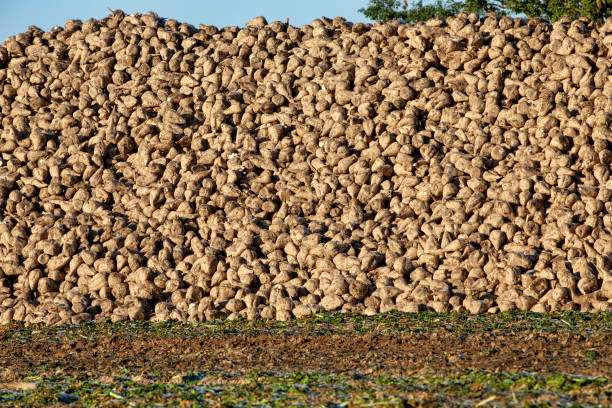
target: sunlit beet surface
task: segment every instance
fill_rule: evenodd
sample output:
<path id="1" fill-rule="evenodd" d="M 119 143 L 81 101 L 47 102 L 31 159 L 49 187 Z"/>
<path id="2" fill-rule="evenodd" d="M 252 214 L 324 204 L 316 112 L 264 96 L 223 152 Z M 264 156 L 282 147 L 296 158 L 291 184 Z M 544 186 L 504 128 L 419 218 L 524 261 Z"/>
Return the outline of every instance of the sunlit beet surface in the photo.
<path id="1" fill-rule="evenodd" d="M 300 28 L 255 17 L 243 27 L 192 26 L 152 14 L 128 15 L 117 10 L 103 20 L 72 21 L 46 32 L 34 27 L 7 40 L 0 48 L 0 219 L 0 324 L 63 325 L 88 321 L 167 320 L 201 322 L 219 318 L 290 320 L 330 310 L 377 316 L 391 311 L 483 314 L 510 311 L 610 311 L 612 307 L 612 182 L 610 178 L 612 94 L 612 20 L 600 26 L 585 20 L 563 20 L 556 23 L 471 14 L 410 25 L 394 22 L 372 25 L 322 18 Z"/>

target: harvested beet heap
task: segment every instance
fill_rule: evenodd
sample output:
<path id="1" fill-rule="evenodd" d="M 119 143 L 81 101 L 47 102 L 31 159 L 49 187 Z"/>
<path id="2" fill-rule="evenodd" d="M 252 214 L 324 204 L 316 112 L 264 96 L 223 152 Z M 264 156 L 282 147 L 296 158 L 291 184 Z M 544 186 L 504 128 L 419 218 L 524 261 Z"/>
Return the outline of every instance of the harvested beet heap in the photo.
<path id="1" fill-rule="evenodd" d="M 343 19 L 318 19 L 301 28 L 256 17 L 244 27 L 191 26 L 155 16 L 114 13 L 102 20 L 72 21 L 46 32 L 35 27 L 8 39 L 0 49 L 0 106 L 2 163 L 0 169 L 0 321 L 54 324 L 78 323 L 90 319 L 175 319 L 197 321 L 224 316 L 286 320 L 326 309 L 372 314 L 392 310 L 494 312 L 516 308 L 540 312 L 555 310 L 612 310 L 612 133 L 612 19 L 599 26 L 584 20 L 557 22 L 466 15 L 414 25 L 348 23 Z"/>

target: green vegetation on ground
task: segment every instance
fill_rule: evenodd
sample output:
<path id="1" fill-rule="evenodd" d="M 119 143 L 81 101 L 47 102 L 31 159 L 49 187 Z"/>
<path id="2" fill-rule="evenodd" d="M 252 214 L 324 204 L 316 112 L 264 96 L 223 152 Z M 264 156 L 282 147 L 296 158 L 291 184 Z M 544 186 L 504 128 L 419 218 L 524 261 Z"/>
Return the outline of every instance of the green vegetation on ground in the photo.
<path id="1" fill-rule="evenodd" d="M 241 366 L 231 371 L 208 367 L 203 362 L 201 370 L 182 372 L 171 366 L 162 371 L 150 368 L 118 367 L 112 373 L 77 370 L 70 367 L 38 367 L 26 373 L 14 375 L 9 379 L 0 372 L 0 406 L 66 406 L 75 407 L 124 406 L 282 407 L 287 406 L 353 407 L 470 406 L 562 407 L 605 406 L 612 401 L 612 372 L 590 377 L 571 374 L 505 370 L 493 365 L 488 370 L 468 369 L 437 370 L 434 366 L 426 370 L 414 370 L 408 367 L 399 374 L 355 369 L 342 370 L 266 371 Z M 483 315 L 423 313 L 415 314 L 396 312 L 371 316 L 336 313 L 323 313 L 287 322 L 270 321 L 220 320 L 198 324 L 183 323 L 175 321 L 85 324 L 77 326 L 47 327 L 0 326 L 0 341 L 3 347 L 39 342 L 63 342 L 82 339 L 93 340 L 111 335 L 129 339 L 157 336 L 168 337 L 224 336 L 271 334 L 279 335 L 279 343 L 286 336 L 299 335 L 322 336 L 332 335 L 355 336 L 370 333 L 388 335 L 416 333 L 425 335 L 442 330 L 463 334 L 485 333 L 523 335 L 527 338 L 534 333 L 573 333 L 588 336 L 594 333 L 612 333 L 612 313 L 589 314 L 574 312 L 543 314 L 514 311 L 495 315 Z M 582 359 L 596 365 L 606 357 L 596 350 L 585 348 Z M 480 357 L 493 357 L 496 351 L 483 349 Z"/>
<path id="2" fill-rule="evenodd" d="M 261 319 L 253 321 L 242 319 L 231 320 L 221 319 L 203 323 L 192 324 L 170 320 L 160 322 L 136 321 L 113 323 L 108 320 L 102 323 L 87 323 L 69 326 L 32 326 L 28 327 L 15 323 L 9 326 L 0 326 L 0 343 L 27 342 L 39 340 L 68 339 L 81 339 L 92 340 L 99 337 L 116 334 L 132 338 L 154 334 L 168 336 L 195 336 L 205 334 L 227 335 L 244 334 L 250 335 L 261 334 L 313 334 L 317 335 L 330 334 L 341 334 L 345 335 L 371 333 L 388 334 L 421 333 L 441 329 L 459 333 L 489 332 L 494 331 L 510 333 L 541 330 L 546 332 L 565 331 L 580 333 L 585 331 L 606 330 L 612 331 L 612 312 L 584 313 L 569 311 L 548 314 L 514 311 L 497 314 L 472 315 L 452 312 L 448 313 L 436 313 L 432 312 L 412 313 L 394 311 L 370 316 L 349 313 L 331 312 L 317 313 L 304 318 L 285 322 Z"/>
<path id="3" fill-rule="evenodd" d="M 385 376 L 368 377 L 360 374 L 308 372 L 278 373 L 274 372 L 252 372 L 247 374 L 207 371 L 174 374 L 170 377 L 156 372 L 145 376 L 127 371 L 117 376 L 106 376 L 85 373 L 77 375 L 32 375 L 23 379 L 18 389 L 0 388 L 0 405 L 5 406 L 44 406 L 61 403 L 73 403 L 77 406 L 225 406 L 334 406 L 338 407 L 385 406 L 528 406 L 580 406 L 581 401 L 591 400 L 590 406 L 597 405 L 597 400 L 612 397 L 612 379 L 601 377 L 588 377 L 563 374 L 542 375 L 526 372 L 496 372 L 477 370 L 466 370 L 444 375 L 433 373 L 409 375 L 401 377 Z"/>

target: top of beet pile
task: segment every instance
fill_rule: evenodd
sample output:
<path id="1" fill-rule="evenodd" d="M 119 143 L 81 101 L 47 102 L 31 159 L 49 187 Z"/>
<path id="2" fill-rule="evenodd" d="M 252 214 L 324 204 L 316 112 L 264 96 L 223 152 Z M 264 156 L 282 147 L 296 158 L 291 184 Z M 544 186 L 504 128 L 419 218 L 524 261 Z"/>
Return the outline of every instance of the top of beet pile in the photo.
<path id="1" fill-rule="evenodd" d="M 197 321 L 221 316 L 288 319 L 328 309 L 372 314 L 391 310 L 495 312 L 514 308 L 539 312 L 555 310 L 612 310 L 612 132 L 612 19 L 599 26 L 585 20 L 556 22 L 466 15 L 414 25 L 349 23 L 341 18 L 316 20 L 301 28 L 256 17 L 244 27 L 191 26 L 151 15 L 127 15 L 118 11 L 99 21 L 69 21 L 46 32 L 34 27 L 7 40 L 0 48 L 0 324 L 13 320 L 51 324 L 78 323 L 88 319 L 177 319 Z"/>

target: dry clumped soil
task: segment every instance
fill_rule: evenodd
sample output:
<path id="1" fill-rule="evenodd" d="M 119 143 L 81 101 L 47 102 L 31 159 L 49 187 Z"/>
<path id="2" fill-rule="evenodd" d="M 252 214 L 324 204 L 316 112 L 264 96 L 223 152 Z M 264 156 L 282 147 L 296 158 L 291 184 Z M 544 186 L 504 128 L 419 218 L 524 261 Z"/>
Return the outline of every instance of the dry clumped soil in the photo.
<path id="1" fill-rule="evenodd" d="M 108 322 L 56 327 L 15 323 L 0 328 L 0 401 L 9 406 L 146 406 L 190 405 L 203 406 L 360 406 L 418 407 L 458 406 L 609 406 L 612 402 L 612 313 L 560 312 L 546 315 L 515 311 L 479 316 L 467 314 L 407 313 L 396 311 L 369 316 L 351 313 L 325 312 L 287 322 L 259 320 L 218 320 L 196 324 L 173 321 L 153 322 Z"/>
<path id="2" fill-rule="evenodd" d="M 103 373 L 123 367 L 148 371 L 218 369 L 226 370 L 299 372 L 305 370 L 332 372 L 367 370 L 369 374 L 405 374 L 434 368 L 438 372 L 459 369 L 493 369 L 508 372 L 565 373 L 575 375 L 607 377 L 612 386 L 612 360 L 611 313 L 572 315 L 572 311 L 540 317 L 530 312 L 508 313 L 480 317 L 467 314 L 415 314 L 392 312 L 371 317 L 340 313 L 326 313 L 288 322 L 234 320 L 217 320 L 202 324 L 180 323 L 175 321 L 86 324 L 59 328 L 37 325 L 26 328 L 14 323 L 0 332 L 0 367 L 0 377 L 15 379 L 24 373 L 41 371 L 49 373 L 60 367 L 71 372 L 90 372 Z"/>
<path id="3" fill-rule="evenodd" d="M 316 20 L 300 28 L 255 17 L 243 27 L 193 26 L 153 15 L 127 15 L 117 10 L 102 20 L 72 21 L 46 32 L 32 26 L 0 45 L 0 323 L 77 324 L 86 320 L 173 319 L 196 322 L 224 316 L 286 320 L 326 310 L 374 314 L 392 310 L 485 313 L 517 309 L 538 312 L 612 310 L 612 132 L 612 19 L 599 26 L 586 20 L 541 21 L 471 14 L 413 25 L 348 23 L 342 18 Z"/>

